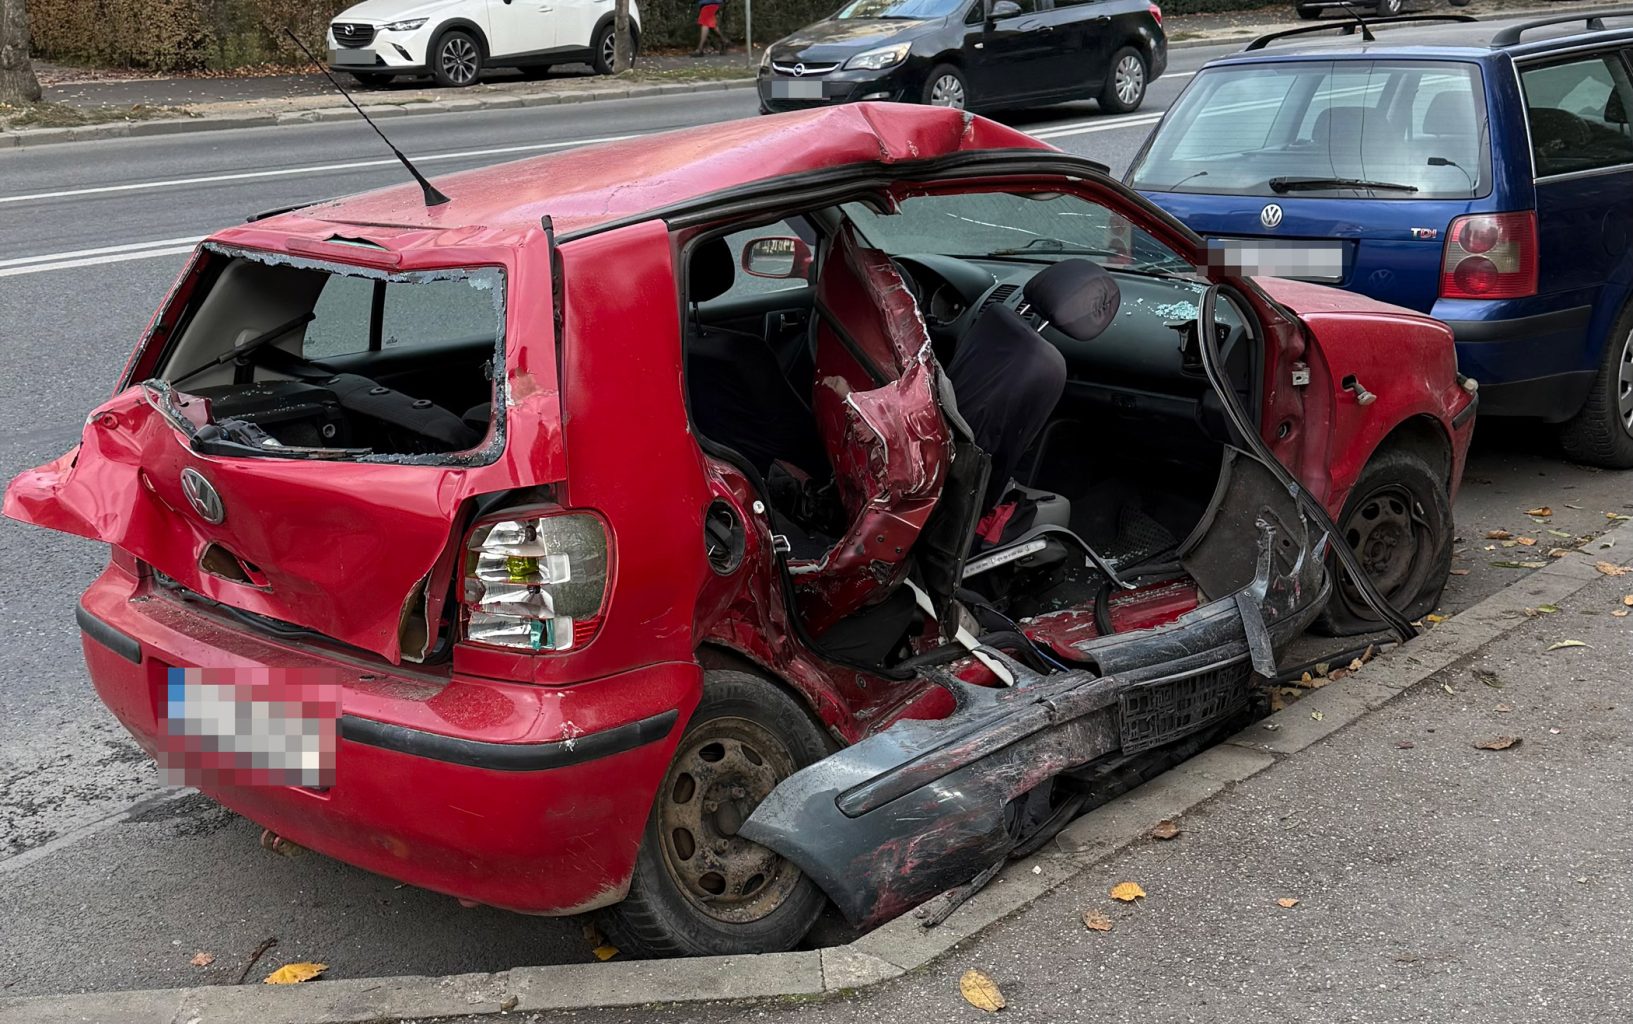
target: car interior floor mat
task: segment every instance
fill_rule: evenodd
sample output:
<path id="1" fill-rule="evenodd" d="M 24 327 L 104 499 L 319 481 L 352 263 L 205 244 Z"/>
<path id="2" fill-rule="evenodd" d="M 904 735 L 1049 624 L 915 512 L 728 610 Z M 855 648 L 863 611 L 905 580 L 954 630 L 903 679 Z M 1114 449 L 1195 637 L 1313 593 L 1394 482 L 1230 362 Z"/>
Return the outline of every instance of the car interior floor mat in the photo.
<path id="1" fill-rule="evenodd" d="M 1177 549 L 1180 541 L 1168 529 L 1136 504 L 1123 505 L 1118 516 L 1118 528 L 1115 540 L 1104 549 L 1105 556 L 1115 569 L 1141 565 Z"/>

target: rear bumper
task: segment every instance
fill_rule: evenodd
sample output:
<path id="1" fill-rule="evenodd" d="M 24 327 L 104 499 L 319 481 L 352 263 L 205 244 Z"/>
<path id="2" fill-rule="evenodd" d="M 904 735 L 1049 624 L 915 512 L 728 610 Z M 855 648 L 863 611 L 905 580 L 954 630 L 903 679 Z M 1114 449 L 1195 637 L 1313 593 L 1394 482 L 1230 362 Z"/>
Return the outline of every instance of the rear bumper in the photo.
<path id="1" fill-rule="evenodd" d="M 525 913 L 570 914 L 613 903 L 624 896 L 653 797 L 700 690 L 700 669 L 694 664 L 665 664 L 560 688 L 426 675 L 293 647 L 230 625 L 111 565 L 84 595 L 78 612 L 87 667 L 100 697 L 145 749 L 156 755 L 166 741 L 161 711 L 170 668 L 243 669 L 247 677 L 267 669 L 309 669 L 339 680 L 340 716 L 333 785 L 321 791 L 294 786 L 226 784 L 208 775 L 199 780 L 201 792 L 257 823 L 327 856 L 430 890 Z"/>
<path id="2" fill-rule="evenodd" d="M 1596 362 L 1581 360 L 1593 310 L 1587 305 L 1519 318 L 1486 320 L 1445 319 L 1456 339 L 1459 371 L 1480 382 L 1481 414 L 1535 418 L 1559 423 L 1574 416 L 1585 401 L 1593 379 Z"/>

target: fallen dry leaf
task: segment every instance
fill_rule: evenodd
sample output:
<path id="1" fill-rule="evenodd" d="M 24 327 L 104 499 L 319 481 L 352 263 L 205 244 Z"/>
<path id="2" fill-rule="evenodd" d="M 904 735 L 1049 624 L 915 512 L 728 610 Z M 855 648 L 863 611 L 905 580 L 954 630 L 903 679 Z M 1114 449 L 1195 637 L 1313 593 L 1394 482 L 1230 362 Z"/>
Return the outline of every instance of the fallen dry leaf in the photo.
<path id="1" fill-rule="evenodd" d="M 519 1002 L 519 997 L 512 993 L 499 1003 L 499 1008 L 502 1013 L 507 1013 L 515 1009 Z"/>
<path id="2" fill-rule="evenodd" d="M 1611 616 L 1621 618 L 1629 616 L 1629 609 L 1622 609 L 1612 610 Z"/>
<path id="3" fill-rule="evenodd" d="M 1629 594 L 1622 597 L 1622 603 L 1624 606 L 1633 607 L 1633 594 Z"/>
<path id="4" fill-rule="evenodd" d="M 1427 621 L 1434 624 L 1438 624 L 1447 621 L 1449 617 L 1447 616 L 1435 614 L 1430 614 L 1425 617 Z"/>
<path id="5" fill-rule="evenodd" d="M 1601 561 L 1595 564 L 1595 568 L 1602 574 L 1608 576 L 1617 577 L 1633 573 L 1633 567 L 1623 565 L 1619 565 L 1606 561 Z"/>
<path id="6" fill-rule="evenodd" d="M 1513 535 L 1508 531 L 1500 529 L 1495 529 L 1487 532 L 1486 539 L 1495 540 L 1506 540 L 1511 539 Z"/>
<path id="7" fill-rule="evenodd" d="M 1522 537 L 1514 538 L 1519 545 L 1528 546 L 1535 546 L 1538 542 L 1536 538 L 1520 536 Z"/>
<path id="8" fill-rule="evenodd" d="M 1520 737 L 1512 736 L 1500 736 L 1475 742 L 1473 746 L 1477 749 L 1495 751 L 1505 750 L 1518 745 L 1523 741 Z"/>
<path id="9" fill-rule="evenodd" d="M 1415 747 L 1415 743 L 1410 740 L 1400 740 L 1395 744 L 1397 749 L 1403 749 L 1401 750 L 1412 749 Z"/>
<path id="10" fill-rule="evenodd" d="M 1559 612 L 1558 606 L 1551 604 L 1542 604 L 1536 607 L 1536 611 L 1545 614 L 1555 614 Z"/>
<path id="11" fill-rule="evenodd" d="M 1508 713 L 1513 711 L 1514 709 L 1512 705 L 1505 703 L 1500 703 L 1496 705 L 1495 710 L 1499 713 Z"/>
<path id="12" fill-rule="evenodd" d="M 1318 721 L 1324 720 L 1324 713 L 1318 710 L 1311 712 L 1310 716 L 1313 720 Z"/>
<path id="13" fill-rule="evenodd" d="M 1564 539 L 1573 539 L 1573 535 L 1569 532 L 1550 528 L 1546 532 L 1554 536 Z"/>
<path id="14" fill-rule="evenodd" d="M 1550 517 L 1553 513 L 1551 507 L 1545 506 L 1539 507 L 1527 510 L 1525 514 L 1529 516 L 1540 517 Z"/>
<path id="15" fill-rule="evenodd" d="M 1137 882 L 1126 881 L 1117 884 L 1109 890 L 1110 897 L 1121 902 L 1133 902 L 1138 899 L 1146 897 L 1146 892 Z"/>
<path id="16" fill-rule="evenodd" d="M 1442 690 L 1449 695 L 1455 695 L 1456 692 L 1452 686 L 1448 683 L 1443 683 L 1441 685 Z"/>
<path id="17" fill-rule="evenodd" d="M 1494 567 L 1517 569 L 1537 569 L 1545 567 L 1548 563 L 1539 561 L 1494 561 L 1490 564 Z"/>
<path id="18" fill-rule="evenodd" d="M 1555 548 L 1549 549 L 1548 556 L 1555 558 L 1562 558 L 1567 556 L 1572 553 L 1572 549 L 1560 548 Z"/>
<path id="19" fill-rule="evenodd" d="M 609 943 L 605 943 L 596 947 L 592 951 L 593 955 L 599 960 L 605 962 L 616 956 L 620 952 L 619 948 Z"/>
<path id="20" fill-rule="evenodd" d="M 1483 667 L 1476 666 L 1471 668 L 1472 674 L 1481 682 L 1489 687 L 1501 689 L 1504 685 L 1496 672 Z"/>
<path id="21" fill-rule="evenodd" d="M 1588 647 L 1592 646 L 1580 640 L 1570 639 L 1555 642 L 1548 647 L 1546 651 L 1552 651 L 1565 648 Z"/>
<path id="22" fill-rule="evenodd" d="M 1612 512 L 1606 512 L 1605 515 L 1607 519 L 1614 521 L 1624 521 L 1633 520 L 1633 516 Z"/>
<path id="23" fill-rule="evenodd" d="M 1164 841 L 1171 840 L 1179 836 L 1181 831 L 1177 824 L 1169 819 L 1162 819 L 1150 831 L 1150 836 L 1155 839 Z"/>
<path id="24" fill-rule="evenodd" d="M 1112 920 L 1103 914 L 1096 911 L 1085 911 L 1082 918 L 1085 927 L 1089 930 L 1100 932 L 1110 932 L 1114 926 Z"/>
<path id="25" fill-rule="evenodd" d="M 1299 904 L 1300 900 L 1296 898 L 1279 898 L 1276 902 L 1279 907 L 1286 909 L 1291 909 Z"/>
<path id="26" fill-rule="evenodd" d="M 985 973 L 972 968 L 964 972 L 959 981 L 960 995 L 971 1005 L 986 1012 L 993 1013 L 1003 1009 L 1006 1005 L 1005 999 L 995 982 Z"/>
<path id="27" fill-rule="evenodd" d="M 263 979 L 263 983 L 278 985 L 299 983 L 309 981 L 323 974 L 328 968 L 327 964 L 308 962 L 297 962 L 282 966 Z"/>
<path id="28" fill-rule="evenodd" d="M 1465 568 L 1455 568 L 1450 570 L 1450 575 L 1465 576 L 1470 574 L 1470 570 Z"/>
<path id="29" fill-rule="evenodd" d="M 193 966 L 200 967 L 208 967 L 213 963 L 215 958 L 213 954 L 201 951 L 194 954 L 190 961 Z"/>

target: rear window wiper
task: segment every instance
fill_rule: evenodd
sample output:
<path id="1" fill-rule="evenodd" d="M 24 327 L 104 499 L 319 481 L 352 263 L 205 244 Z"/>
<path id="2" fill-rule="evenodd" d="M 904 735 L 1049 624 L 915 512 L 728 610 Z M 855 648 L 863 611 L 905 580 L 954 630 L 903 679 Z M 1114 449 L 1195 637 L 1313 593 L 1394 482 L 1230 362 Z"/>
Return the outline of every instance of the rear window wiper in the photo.
<path id="1" fill-rule="evenodd" d="M 1269 179 L 1268 185 L 1273 191 L 1279 194 L 1296 191 L 1348 188 L 1353 189 L 1408 192 L 1414 193 L 1420 191 L 1417 186 L 1399 183 L 1352 178 L 1332 177 L 1278 177 Z"/>

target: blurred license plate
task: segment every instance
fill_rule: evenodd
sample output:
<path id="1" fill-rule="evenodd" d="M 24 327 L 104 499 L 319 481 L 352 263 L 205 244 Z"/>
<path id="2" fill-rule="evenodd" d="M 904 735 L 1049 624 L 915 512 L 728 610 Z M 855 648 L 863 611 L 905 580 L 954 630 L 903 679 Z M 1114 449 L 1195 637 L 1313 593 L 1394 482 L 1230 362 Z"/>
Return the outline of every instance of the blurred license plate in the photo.
<path id="1" fill-rule="evenodd" d="M 168 668 L 164 682 L 159 762 L 171 784 L 198 786 L 221 784 L 323 787 L 332 784 L 339 715 L 339 679 L 330 673 L 301 670 Z"/>
<path id="2" fill-rule="evenodd" d="M 787 99 L 823 99 L 822 83 L 815 81 L 791 80 L 773 80 L 772 85 L 772 94 L 774 98 Z"/>
<path id="3" fill-rule="evenodd" d="M 1210 263 L 1245 276 L 1272 276 L 1319 282 L 1334 283 L 1343 281 L 1345 250 L 1343 243 L 1284 240 L 1261 240 L 1211 239 L 1209 243 Z"/>
<path id="4" fill-rule="evenodd" d="M 344 48 L 331 51 L 331 64 L 338 65 L 376 65 L 376 53 L 371 49 L 356 49 Z"/>

